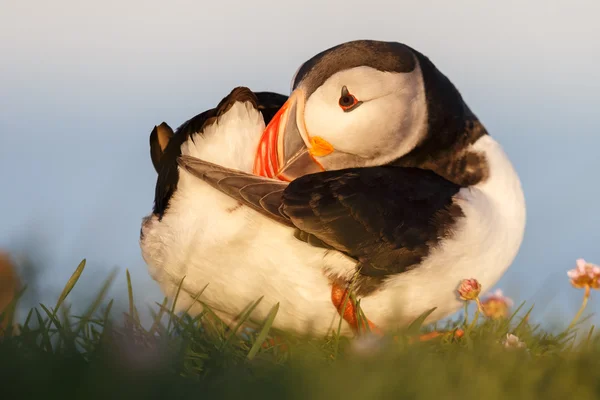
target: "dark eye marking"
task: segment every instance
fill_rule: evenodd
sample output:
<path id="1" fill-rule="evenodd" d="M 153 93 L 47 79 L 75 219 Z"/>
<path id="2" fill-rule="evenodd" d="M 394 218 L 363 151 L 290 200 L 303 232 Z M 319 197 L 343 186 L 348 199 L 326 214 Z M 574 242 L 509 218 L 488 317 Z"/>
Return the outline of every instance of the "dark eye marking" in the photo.
<path id="1" fill-rule="evenodd" d="M 363 103 L 363 102 L 356 99 L 356 97 L 349 92 L 346 86 L 343 86 L 341 90 L 341 95 L 338 103 L 344 112 L 349 112 L 355 109 Z"/>

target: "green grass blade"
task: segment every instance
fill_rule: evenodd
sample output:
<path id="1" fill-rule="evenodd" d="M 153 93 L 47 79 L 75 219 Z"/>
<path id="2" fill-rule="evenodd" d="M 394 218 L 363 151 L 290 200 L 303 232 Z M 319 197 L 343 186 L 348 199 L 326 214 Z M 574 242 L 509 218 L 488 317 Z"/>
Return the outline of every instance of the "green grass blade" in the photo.
<path id="1" fill-rule="evenodd" d="M 406 333 L 411 336 L 417 334 L 418 334 L 419 331 L 425 320 L 432 312 L 436 310 L 437 307 L 431 308 L 433 309 L 428 310 L 423 313 L 412 322 L 409 325 L 406 329 Z"/>
<path id="2" fill-rule="evenodd" d="M 46 322 L 43 319 L 41 314 L 37 308 L 34 308 L 37 318 L 39 326 L 38 330 L 39 329 L 42 336 L 41 341 L 47 352 L 52 353 L 53 349 L 48 331 L 49 328 L 46 326 Z"/>
<path id="3" fill-rule="evenodd" d="M 593 335 L 593 334 L 595 327 L 594 325 L 591 325 L 590 329 L 587 336 L 584 347 L 582 348 L 587 349 L 589 349 L 590 342 Z"/>
<path id="4" fill-rule="evenodd" d="M 358 327 L 359 327 L 359 331 L 363 329 L 365 330 L 365 333 L 371 333 L 371 331 L 370 327 L 368 323 L 368 320 L 360 304 L 361 302 L 359 298 L 356 303 L 356 307 L 355 311 L 357 315 L 359 324 Z"/>
<path id="5" fill-rule="evenodd" d="M 160 322 L 164 314 L 166 309 L 167 309 L 168 299 L 167 297 L 164 297 L 162 304 L 158 304 L 159 308 L 158 312 L 154 314 L 153 321 L 153 323 L 149 331 L 151 334 L 158 331 L 159 325 L 160 327 Z"/>
<path id="6" fill-rule="evenodd" d="M 526 303 L 527 302 L 523 301 L 505 322 L 505 329 L 508 329 L 510 326 L 510 324 L 515 317 L 518 313 L 524 306 Z"/>
<path id="7" fill-rule="evenodd" d="M 594 315 L 593 312 L 592 314 L 586 316 L 577 320 L 577 322 L 567 331 L 573 331 L 575 327 L 577 327 L 583 324 L 591 319 Z"/>
<path id="8" fill-rule="evenodd" d="M 86 263 L 86 259 L 83 259 L 78 266 L 68 281 L 60 295 L 57 302 L 55 306 L 53 315 L 56 315 L 57 311 L 71 291 L 77 282 L 81 275 L 85 267 Z"/>
<path id="9" fill-rule="evenodd" d="M 279 303 L 277 303 L 271 310 L 268 315 L 258 336 L 255 342 L 247 355 L 247 359 L 251 360 L 255 357 L 267 336 L 270 329 L 274 321 L 279 309 Z"/>
<path id="10" fill-rule="evenodd" d="M 117 274 L 117 270 L 113 270 L 102 286 L 95 299 L 88 309 L 84 314 L 80 320 L 77 328 L 74 333 L 77 336 L 87 324 L 93 314 L 97 309 L 100 305 L 115 278 Z"/>
<path id="11" fill-rule="evenodd" d="M 189 306 L 188 306 L 184 312 L 186 315 L 195 303 L 196 304 L 201 295 L 202 295 L 208 286 L 209 284 L 207 283 L 192 299 L 192 301 Z"/>
<path id="12" fill-rule="evenodd" d="M 44 305 L 40 303 L 41 308 L 45 311 L 49 318 L 49 327 L 52 322 L 60 333 L 64 333 L 62 325 L 59 320 L 56 316 L 56 310 L 52 311 L 51 311 Z"/>
<path id="13" fill-rule="evenodd" d="M 107 306 L 103 314 L 102 329 L 99 341 L 101 343 L 103 343 L 111 332 L 110 333 L 111 326 L 111 322 L 109 318 L 110 313 L 113 305 L 113 299 L 111 299 L 107 305 Z"/>
<path id="14" fill-rule="evenodd" d="M 28 313 L 24 323 L 23 326 L 24 329 L 29 329 L 29 323 L 31 318 L 33 314 L 33 307 Z"/>
<path id="15" fill-rule="evenodd" d="M 222 346 L 224 348 L 229 345 L 229 344 L 241 326 L 250 316 L 250 315 L 259 304 L 263 300 L 264 296 L 262 296 L 252 304 L 241 316 L 235 326 L 229 334 Z"/>
<path id="16" fill-rule="evenodd" d="M 341 330 L 341 327 L 344 320 L 343 318 L 343 314 L 349 301 L 351 301 L 350 298 L 350 291 L 348 290 L 345 295 L 343 304 L 342 305 L 342 312 L 339 317 L 339 320 L 337 329 L 336 334 L 334 340 L 335 340 L 334 345 L 334 352 L 333 356 L 334 360 L 337 359 L 339 348 L 339 342 Z"/>
<path id="17" fill-rule="evenodd" d="M 533 305 L 532 305 L 528 311 L 518 324 L 513 331 L 516 336 L 519 336 L 520 332 L 521 329 L 528 320 L 531 313 L 534 308 L 535 304 Z"/>
<path id="18" fill-rule="evenodd" d="M 137 324 L 139 327 L 140 323 L 139 316 L 136 308 L 134 302 L 133 290 L 132 286 L 131 277 L 128 269 L 126 269 L 126 275 L 128 292 L 129 308 L 129 313 L 131 320 Z"/>
<path id="19" fill-rule="evenodd" d="M 171 330 L 172 320 L 175 313 L 174 311 L 180 294 L 185 276 L 183 276 L 179 283 L 175 297 L 174 297 L 170 312 L 170 316 L 167 327 L 167 334 L 170 334 Z"/>
<path id="20" fill-rule="evenodd" d="M 112 308 L 113 304 L 113 300 L 112 298 L 109 302 L 103 315 L 103 323 L 106 324 L 106 323 L 109 319 L 110 312 Z"/>

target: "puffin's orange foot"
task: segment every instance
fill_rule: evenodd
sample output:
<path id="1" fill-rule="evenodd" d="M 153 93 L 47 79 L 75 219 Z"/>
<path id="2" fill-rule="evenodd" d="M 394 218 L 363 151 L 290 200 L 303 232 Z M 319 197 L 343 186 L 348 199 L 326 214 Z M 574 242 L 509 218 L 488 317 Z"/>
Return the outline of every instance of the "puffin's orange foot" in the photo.
<path id="1" fill-rule="evenodd" d="M 287 352 L 287 346 L 281 336 L 275 336 L 273 337 L 267 338 L 262 344 L 261 346 L 263 349 L 267 349 L 272 347 L 279 346 L 280 350 L 285 352 L 286 350 Z"/>
<path id="2" fill-rule="evenodd" d="M 348 294 L 348 290 L 335 283 L 332 286 L 332 291 L 331 296 L 332 302 L 345 321 L 348 322 L 355 334 L 365 333 L 370 330 L 370 332 L 382 336 L 383 334 L 382 330 L 365 317 L 359 325 L 359 319 L 357 315 L 357 307 L 354 299 Z"/>
<path id="3" fill-rule="evenodd" d="M 347 290 L 335 283 L 332 286 L 332 292 L 331 297 L 334 305 L 340 314 L 350 325 L 355 334 L 367 333 L 367 323 L 371 333 L 381 336 L 383 336 L 383 331 L 367 318 L 364 318 L 361 325 L 357 316 L 357 307 L 354 299 L 349 296 Z M 428 341 L 452 332 L 452 331 L 445 332 L 435 331 L 410 338 L 409 339 L 409 343 L 413 343 L 416 341 Z M 464 331 L 461 329 L 456 329 L 453 333 L 453 338 L 459 338 L 464 335 Z M 394 337 L 394 340 L 398 340 L 398 337 Z M 346 304 L 344 308 L 344 303 Z"/>

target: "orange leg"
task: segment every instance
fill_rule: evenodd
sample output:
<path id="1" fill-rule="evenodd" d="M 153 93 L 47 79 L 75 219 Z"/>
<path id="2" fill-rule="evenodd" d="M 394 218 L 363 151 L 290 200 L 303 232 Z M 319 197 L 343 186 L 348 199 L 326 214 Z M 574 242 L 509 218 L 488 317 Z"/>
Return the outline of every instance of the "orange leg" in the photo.
<path id="1" fill-rule="evenodd" d="M 331 298 L 334 305 L 345 321 L 348 322 L 354 332 L 358 334 L 362 331 L 366 331 L 366 327 L 364 323 L 359 328 L 359 324 L 356 311 L 356 306 L 353 301 L 348 295 L 348 291 L 342 287 L 335 283 L 332 286 Z M 367 319 L 368 326 L 372 333 L 383 335 L 383 332 L 373 323 Z M 346 303 L 345 308 L 344 307 L 344 302 Z M 344 308 L 343 313 L 342 308 Z"/>
<path id="2" fill-rule="evenodd" d="M 263 349 L 267 349 L 271 347 L 280 346 L 280 350 L 284 352 L 288 350 L 287 346 L 282 338 L 278 336 L 275 336 L 271 338 L 268 338 L 263 342 L 261 346 Z"/>
<path id="3" fill-rule="evenodd" d="M 348 295 L 347 289 L 335 283 L 332 286 L 332 291 L 331 296 L 332 302 L 342 317 L 351 327 L 355 334 L 359 334 L 366 331 L 365 323 L 363 322 L 362 326 L 359 326 L 356 310 L 356 305 L 352 299 Z M 418 341 L 428 341 L 443 335 L 447 332 L 438 332 L 436 331 L 418 336 Z M 367 318 L 366 321 L 371 332 L 381 336 L 383 335 L 383 331 Z M 462 337 L 465 333 L 459 329 L 455 332 L 454 337 L 458 338 Z M 344 308 L 344 302 L 346 303 Z M 415 340 L 409 340 L 412 342 Z"/>

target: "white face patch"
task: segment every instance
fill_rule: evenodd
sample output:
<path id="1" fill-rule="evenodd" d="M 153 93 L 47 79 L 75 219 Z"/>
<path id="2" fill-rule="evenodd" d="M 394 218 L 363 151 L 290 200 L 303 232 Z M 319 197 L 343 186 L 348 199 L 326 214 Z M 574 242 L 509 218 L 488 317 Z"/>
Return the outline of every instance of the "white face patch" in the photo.
<path id="1" fill-rule="evenodd" d="M 426 133 L 427 125 L 427 108 L 422 74 L 418 66 L 411 73 L 396 73 L 379 71 L 370 67 L 362 66 L 339 72 L 333 75 L 309 97 L 306 103 L 304 116 L 307 133 L 312 137 L 319 136 L 333 145 L 334 149 L 343 153 L 336 155 L 336 151 L 330 155 L 318 159 L 328 170 L 344 168 L 352 157 L 345 157 L 343 152 L 363 159 L 365 166 L 382 165 L 411 151 Z M 353 110 L 345 112 L 339 103 L 344 85 L 361 104 Z"/>

